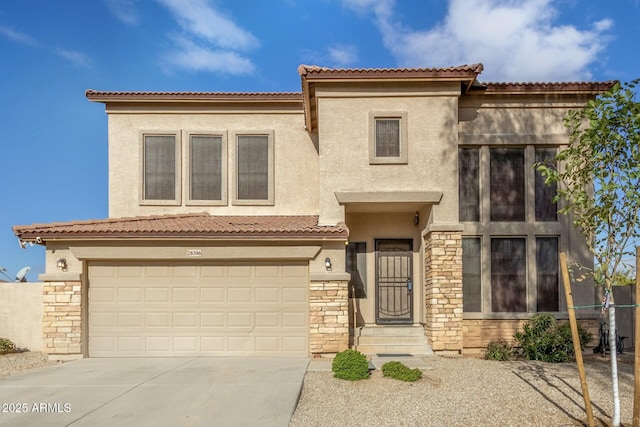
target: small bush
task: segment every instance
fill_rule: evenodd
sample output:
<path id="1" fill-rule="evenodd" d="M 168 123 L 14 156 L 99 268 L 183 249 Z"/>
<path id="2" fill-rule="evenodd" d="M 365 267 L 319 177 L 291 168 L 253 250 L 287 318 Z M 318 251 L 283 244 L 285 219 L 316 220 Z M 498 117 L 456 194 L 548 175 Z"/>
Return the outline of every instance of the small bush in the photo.
<path id="1" fill-rule="evenodd" d="M 491 341 L 488 345 L 485 352 L 485 358 L 489 360 L 500 361 L 504 361 L 511 360 L 514 356 L 514 351 L 511 345 L 504 340 L 500 339 L 496 341 Z"/>
<path id="2" fill-rule="evenodd" d="M 10 340 L 5 338 L 0 338 L 0 354 L 3 354 L 12 353 L 16 351 L 16 347 L 14 343 Z"/>
<path id="3" fill-rule="evenodd" d="M 408 382 L 414 382 L 422 378 L 422 373 L 419 368 L 411 369 L 402 363 L 395 361 L 386 362 L 382 367 L 383 376 L 392 378 Z"/>
<path id="4" fill-rule="evenodd" d="M 358 351 L 349 349 L 337 354 L 332 363 L 332 369 L 334 373 L 334 377 L 346 380 L 353 381 L 365 379 L 369 379 L 369 365 L 366 356 Z"/>
<path id="5" fill-rule="evenodd" d="M 539 313 L 532 317 L 531 320 L 523 325 L 523 331 L 514 334 L 514 338 L 521 348 L 524 357 L 530 360 L 539 360 L 547 362 L 560 363 L 569 361 L 574 354 L 570 325 L 567 323 L 558 324 L 553 315 L 548 313 Z M 583 329 L 578 324 L 578 330 L 581 349 L 592 340 L 591 334 Z"/>

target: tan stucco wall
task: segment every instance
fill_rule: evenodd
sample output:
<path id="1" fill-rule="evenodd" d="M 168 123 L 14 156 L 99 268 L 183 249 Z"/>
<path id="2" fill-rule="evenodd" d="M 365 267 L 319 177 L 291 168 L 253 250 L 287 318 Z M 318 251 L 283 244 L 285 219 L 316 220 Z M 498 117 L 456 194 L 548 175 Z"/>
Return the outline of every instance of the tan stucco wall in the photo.
<path id="1" fill-rule="evenodd" d="M 312 139 L 304 128 L 304 116 L 302 110 L 297 111 L 244 113 L 219 111 L 204 113 L 196 110 L 150 113 L 109 111 L 109 217 L 118 217 L 195 212 L 208 212 L 221 215 L 257 215 L 318 214 L 318 171 L 317 152 Z M 233 176 L 235 169 L 233 163 L 233 132 L 274 131 L 275 206 L 232 206 Z M 228 131 L 228 164 L 227 186 L 229 195 L 227 206 L 186 206 L 187 182 L 188 173 L 185 160 L 187 155 L 188 135 L 192 132 L 213 132 Z M 177 131 L 181 144 L 181 173 L 182 181 L 180 206 L 141 206 L 139 202 L 141 182 L 141 150 L 142 132 L 164 132 Z"/>
<path id="2" fill-rule="evenodd" d="M 10 339 L 18 348 L 26 348 L 32 351 L 42 351 L 43 303 L 43 283 L 0 283 L 0 333 L 0 337 Z"/>
<path id="3" fill-rule="evenodd" d="M 317 84 L 315 93 L 318 100 L 318 125 L 320 161 L 320 224 L 334 224 L 345 220 L 345 208 L 338 203 L 334 191 L 438 191 L 444 193 L 441 202 L 433 209 L 434 222 L 457 222 L 457 105 L 459 93 L 459 84 L 446 84 L 424 83 L 399 85 L 363 85 L 356 87 L 342 87 L 330 84 Z M 408 164 L 369 164 L 369 148 L 370 116 L 372 112 L 406 113 L 408 132 Z"/>

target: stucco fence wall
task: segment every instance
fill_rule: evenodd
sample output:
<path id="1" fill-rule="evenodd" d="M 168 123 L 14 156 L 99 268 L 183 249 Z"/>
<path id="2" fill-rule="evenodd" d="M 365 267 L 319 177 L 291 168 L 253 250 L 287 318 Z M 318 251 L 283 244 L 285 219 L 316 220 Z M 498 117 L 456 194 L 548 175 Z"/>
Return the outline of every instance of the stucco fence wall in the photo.
<path id="1" fill-rule="evenodd" d="M 18 348 L 26 348 L 31 351 L 42 351 L 43 294 L 43 283 L 0 283 L 0 337 L 10 339 Z"/>

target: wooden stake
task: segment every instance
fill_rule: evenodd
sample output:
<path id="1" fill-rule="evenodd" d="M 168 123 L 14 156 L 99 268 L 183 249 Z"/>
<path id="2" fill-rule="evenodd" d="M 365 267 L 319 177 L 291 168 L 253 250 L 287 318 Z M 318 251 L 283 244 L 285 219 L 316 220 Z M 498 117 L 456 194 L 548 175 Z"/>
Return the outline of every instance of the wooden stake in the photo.
<path id="1" fill-rule="evenodd" d="M 640 308 L 637 301 L 640 294 L 640 276 L 637 274 L 640 270 L 640 246 L 636 248 L 636 270 L 635 293 L 634 303 L 635 305 L 635 320 L 634 343 L 634 395 L 633 418 L 633 427 L 640 427 L 640 347 Z"/>
<path id="2" fill-rule="evenodd" d="M 565 253 L 560 253 L 560 260 L 565 293 L 572 337 L 577 366 L 579 373 L 582 391 L 585 404 L 585 410 L 589 427 L 595 427 L 592 408 L 587 385 L 581 346 L 579 337 L 574 305 L 569 277 L 569 273 Z"/>

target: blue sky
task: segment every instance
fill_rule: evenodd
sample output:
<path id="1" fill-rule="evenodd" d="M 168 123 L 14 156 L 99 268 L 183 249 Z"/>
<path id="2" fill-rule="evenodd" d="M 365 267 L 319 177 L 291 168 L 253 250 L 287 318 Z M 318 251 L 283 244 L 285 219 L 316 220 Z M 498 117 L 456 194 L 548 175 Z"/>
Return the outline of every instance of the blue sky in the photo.
<path id="1" fill-rule="evenodd" d="M 300 81 L 295 69 L 302 63 L 336 67 L 435 67 L 483 62 L 485 68 L 480 81 L 524 81 L 629 80 L 640 77 L 640 57 L 637 44 L 640 18 L 640 0 L 422 0 L 28 0 L 0 2 L 0 124 L 3 134 L 0 197 L 0 264 L 12 278 L 23 265 L 32 267 L 27 279 L 34 280 L 44 271 L 44 250 L 38 246 L 20 249 L 11 226 L 107 217 L 107 122 L 103 104 L 88 103 L 84 95 L 85 89 L 157 91 L 300 91 Z"/>

